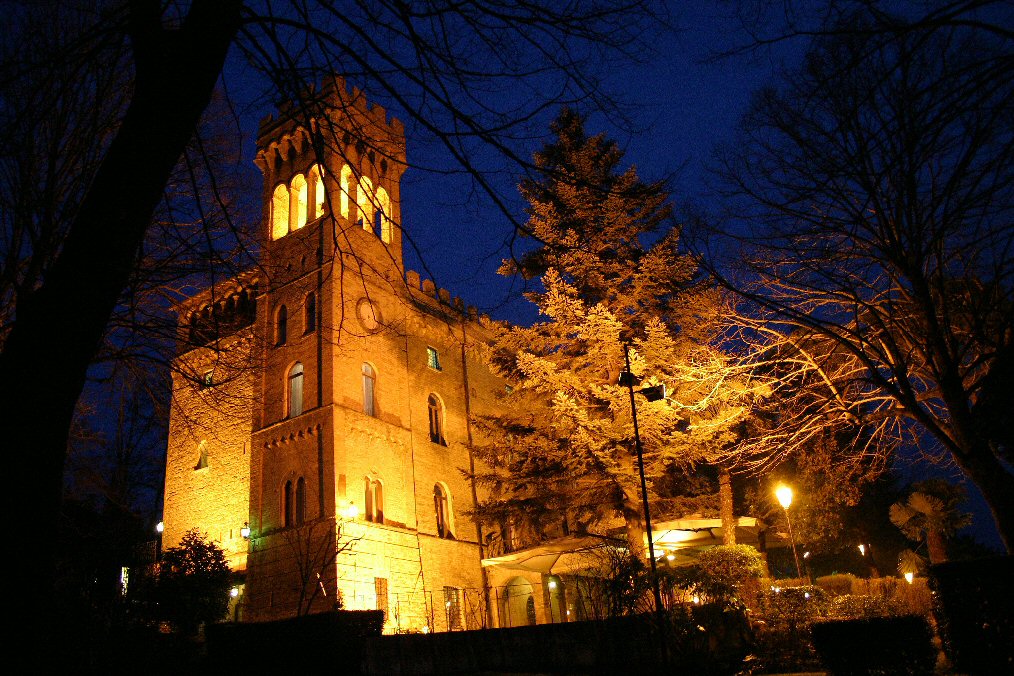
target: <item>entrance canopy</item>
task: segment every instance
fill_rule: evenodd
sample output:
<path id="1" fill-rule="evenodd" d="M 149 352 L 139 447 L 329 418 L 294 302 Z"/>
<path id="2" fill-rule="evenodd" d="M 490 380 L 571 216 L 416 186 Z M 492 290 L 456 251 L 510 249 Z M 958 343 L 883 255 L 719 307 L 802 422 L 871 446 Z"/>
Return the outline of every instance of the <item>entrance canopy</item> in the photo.
<path id="1" fill-rule="evenodd" d="M 588 569 L 600 564 L 607 549 L 626 546 L 623 541 L 602 536 L 586 534 L 578 536 L 567 536 L 549 541 L 498 557 L 483 559 L 481 564 L 485 567 L 499 567 L 548 574 L 566 573 Z"/>

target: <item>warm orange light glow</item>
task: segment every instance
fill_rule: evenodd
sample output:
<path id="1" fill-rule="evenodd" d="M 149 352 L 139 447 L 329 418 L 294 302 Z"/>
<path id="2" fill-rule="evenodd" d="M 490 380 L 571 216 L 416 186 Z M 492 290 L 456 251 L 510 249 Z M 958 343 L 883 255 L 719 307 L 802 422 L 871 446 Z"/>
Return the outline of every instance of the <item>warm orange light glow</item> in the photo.
<path id="1" fill-rule="evenodd" d="M 906 572 L 905 574 L 904 572 L 904 577 L 907 583 L 912 584 L 914 579 L 914 573 L 912 572 Z"/>
<path id="2" fill-rule="evenodd" d="M 793 499 L 793 490 L 788 486 L 780 483 L 775 492 L 778 501 L 783 508 L 787 510 L 791 504 Z"/>

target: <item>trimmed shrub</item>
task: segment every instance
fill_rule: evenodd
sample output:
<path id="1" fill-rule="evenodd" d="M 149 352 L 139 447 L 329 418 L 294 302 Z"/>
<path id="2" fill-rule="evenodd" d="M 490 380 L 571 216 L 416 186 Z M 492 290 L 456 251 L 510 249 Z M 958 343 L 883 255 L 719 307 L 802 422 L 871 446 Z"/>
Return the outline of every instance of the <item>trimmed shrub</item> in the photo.
<path id="1" fill-rule="evenodd" d="M 379 610 L 361 611 L 338 610 L 295 618 L 269 622 L 208 625 L 206 632 L 209 663 L 216 668 L 230 668 L 236 665 L 237 655 L 257 654 L 256 671 L 278 669 L 287 674 L 297 668 L 319 669 L 333 662 L 336 655 L 342 655 L 342 664 L 348 668 L 349 673 L 357 673 L 367 638 L 382 635 L 384 612 Z"/>
<path id="2" fill-rule="evenodd" d="M 932 632 L 925 618 L 918 616 L 901 616 L 817 622 L 812 627 L 813 644 L 826 668 L 836 675 L 881 674 L 933 674 L 936 662 L 937 652 L 932 643 Z"/>
<path id="3" fill-rule="evenodd" d="M 846 620 L 851 619 L 860 619 L 878 617 L 887 617 L 900 614 L 897 604 L 891 600 L 882 597 L 846 594 L 832 598 L 827 606 L 827 613 L 829 618 Z"/>
<path id="4" fill-rule="evenodd" d="M 816 585 L 827 592 L 828 594 L 833 596 L 848 595 L 853 593 L 854 584 L 857 578 L 853 574 L 846 573 L 844 574 L 833 574 L 816 578 Z"/>

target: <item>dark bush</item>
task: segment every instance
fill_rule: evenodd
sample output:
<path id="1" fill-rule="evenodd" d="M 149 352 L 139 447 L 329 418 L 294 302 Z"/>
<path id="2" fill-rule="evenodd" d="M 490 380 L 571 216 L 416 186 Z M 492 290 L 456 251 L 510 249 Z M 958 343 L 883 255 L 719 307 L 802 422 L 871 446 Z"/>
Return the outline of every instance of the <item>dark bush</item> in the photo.
<path id="1" fill-rule="evenodd" d="M 930 583 L 938 603 L 936 614 L 946 650 L 957 672 L 980 674 L 1014 673 L 1014 557 L 1006 556 L 980 560 L 953 562 L 930 566 Z"/>
<path id="2" fill-rule="evenodd" d="M 812 625 L 812 641 L 826 668 L 836 675 L 883 674 L 932 674 L 935 668 L 937 652 L 932 643 L 932 632 L 925 618 L 910 615 L 898 617 L 885 617 L 825 622 L 817 622 Z"/>
<path id="3" fill-rule="evenodd" d="M 296 668 L 317 669 L 336 664 L 336 657 L 347 673 L 358 673 L 366 638 L 382 635 L 384 616 L 382 611 L 354 611 L 340 610 L 271 622 L 209 625 L 206 630 L 208 657 L 209 663 L 216 668 L 231 668 L 237 664 L 237 660 L 255 660 L 258 673 L 273 668 L 289 674 Z"/>

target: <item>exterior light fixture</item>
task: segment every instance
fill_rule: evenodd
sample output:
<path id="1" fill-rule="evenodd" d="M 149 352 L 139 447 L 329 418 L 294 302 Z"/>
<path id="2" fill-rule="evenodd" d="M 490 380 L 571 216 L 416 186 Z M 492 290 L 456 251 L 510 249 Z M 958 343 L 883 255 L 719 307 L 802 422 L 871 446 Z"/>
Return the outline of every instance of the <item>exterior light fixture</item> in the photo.
<path id="1" fill-rule="evenodd" d="M 239 593 L 239 589 L 236 587 L 232 587 L 229 592 L 229 597 L 234 598 L 238 597 Z"/>
<path id="2" fill-rule="evenodd" d="M 909 584 L 913 584 L 914 577 L 914 573 L 910 571 L 904 573 L 904 577 L 907 583 Z"/>
<path id="3" fill-rule="evenodd" d="M 674 561 L 675 559 L 675 555 L 671 552 L 666 555 L 666 559 L 670 562 Z"/>
<path id="4" fill-rule="evenodd" d="M 797 578 L 801 577 L 801 568 L 799 558 L 789 515 L 788 509 L 792 502 L 793 498 L 793 493 L 792 488 L 784 484 L 779 484 L 776 488 L 775 493 L 777 500 L 782 507 L 785 513 L 795 564 L 797 574 Z"/>
<path id="5" fill-rule="evenodd" d="M 624 343 L 625 370 L 621 373 L 617 384 L 627 387 L 628 391 L 632 417 L 637 463 L 641 487 L 642 503 L 645 521 L 645 527 L 649 559 L 652 576 L 652 588 L 656 613 L 663 614 L 663 608 L 654 547 L 651 521 L 643 459 L 643 449 L 638 425 L 637 412 L 634 394 L 634 385 L 638 383 L 640 379 L 632 373 L 628 343 Z M 661 398 L 665 397 L 665 388 L 661 385 Z M 659 388 L 648 388 L 657 390 Z M 658 393 L 654 391 L 653 396 Z"/>
<path id="6" fill-rule="evenodd" d="M 155 528 L 156 532 L 160 534 L 164 532 L 164 522 L 160 520 L 156 525 Z"/>
<path id="7" fill-rule="evenodd" d="M 357 518 L 359 514 L 359 510 L 354 502 L 350 502 L 348 506 L 343 510 L 343 515 L 346 519 L 353 520 Z"/>
<path id="8" fill-rule="evenodd" d="M 858 546 L 859 552 L 860 550 L 861 555 L 865 556 L 866 552 L 866 549 L 864 544 L 859 544 Z"/>
<path id="9" fill-rule="evenodd" d="M 810 553 L 809 551 L 805 551 L 803 555 L 804 560 L 805 559 L 807 559 L 810 557 Z"/>
<path id="10" fill-rule="evenodd" d="M 244 523 L 240 530 L 241 535 L 243 539 L 249 539 L 251 535 L 251 530 L 248 524 L 248 522 L 244 522 Z"/>
<path id="11" fill-rule="evenodd" d="M 793 499 L 793 490 L 788 486 L 783 484 L 779 484 L 775 491 L 776 497 L 780 505 L 786 510 L 790 507 Z"/>
<path id="12" fill-rule="evenodd" d="M 551 590 L 555 590 L 557 587 L 557 583 L 555 579 L 550 579 L 548 582 L 548 588 Z"/>
<path id="13" fill-rule="evenodd" d="M 422 634 L 427 634 L 430 632 L 430 628 L 428 625 L 424 625 L 421 630 Z"/>

